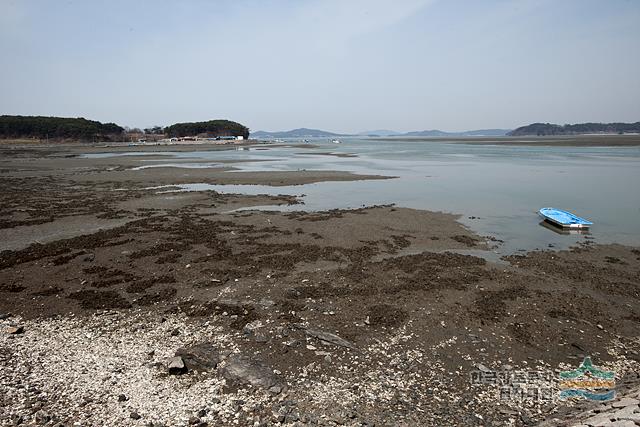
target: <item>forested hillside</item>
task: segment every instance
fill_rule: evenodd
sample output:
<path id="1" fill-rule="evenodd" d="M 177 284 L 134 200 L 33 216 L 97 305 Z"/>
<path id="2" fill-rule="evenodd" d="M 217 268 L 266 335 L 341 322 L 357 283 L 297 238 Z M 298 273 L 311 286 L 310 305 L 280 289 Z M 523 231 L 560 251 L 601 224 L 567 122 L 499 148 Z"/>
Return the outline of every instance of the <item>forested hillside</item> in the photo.
<path id="1" fill-rule="evenodd" d="M 106 139 L 112 139 L 116 138 L 122 134 L 125 129 L 113 123 L 103 123 L 82 118 L 70 118 L 35 116 L 18 116 L 2 115 L 0 118 L 0 138 L 12 138 L 19 139 L 24 138 L 57 139 L 91 140 L 95 138 Z"/>
<path id="2" fill-rule="evenodd" d="M 640 133 L 640 122 L 634 123 L 588 123 L 560 125 L 547 123 L 534 123 L 526 126 L 520 127 L 510 132 L 508 135 L 513 136 L 525 136 L 566 135 L 593 134 L 599 133 L 608 134 L 636 133 Z"/>

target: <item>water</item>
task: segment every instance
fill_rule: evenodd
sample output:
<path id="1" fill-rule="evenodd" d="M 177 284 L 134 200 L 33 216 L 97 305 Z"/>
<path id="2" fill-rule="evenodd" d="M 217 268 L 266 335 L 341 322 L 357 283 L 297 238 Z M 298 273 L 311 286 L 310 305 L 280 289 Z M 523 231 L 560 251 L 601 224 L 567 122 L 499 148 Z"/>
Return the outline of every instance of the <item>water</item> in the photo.
<path id="1" fill-rule="evenodd" d="M 501 253 L 512 253 L 519 250 L 544 249 L 550 246 L 563 249 L 586 239 L 602 243 L 640 244 L 640 152 L 640 147 L 565 147 L 477 145 L 437 141 L 355 139 L 343 139 L 343 144 L 333 144 L 325 140 L 311 140 L 315 148 L 287 146 L 258 146 L 236 150 L 171 153 L 171 160 L 188 158 L 190 167 L 211 166 L 196 160 L 243 160 L 233 165 L 240 171 L 337 170 L 363 174 L 374 174 L 398 177 L 394 179 L 341 182 L 326 182 L 296 186 L 274 187 L 255 185 L 199 185 L 181 186 L 186 190 L 211 189 L 225 193 L 303 195 L 304 205 L 280 208 L 286 210 L 322 210 L 394 203 L 399 206 L 460 214 L 462 223 L 479 234 L 493 236 L 506 242 L 497 249 Z M 576 234 L 564 235 L 540 225 L 537 209 L 548 206 L 569 210 L 596 223 L 588 235 Z M 176 165 L 168 160 L 148 160 L 153 165 Z"/>

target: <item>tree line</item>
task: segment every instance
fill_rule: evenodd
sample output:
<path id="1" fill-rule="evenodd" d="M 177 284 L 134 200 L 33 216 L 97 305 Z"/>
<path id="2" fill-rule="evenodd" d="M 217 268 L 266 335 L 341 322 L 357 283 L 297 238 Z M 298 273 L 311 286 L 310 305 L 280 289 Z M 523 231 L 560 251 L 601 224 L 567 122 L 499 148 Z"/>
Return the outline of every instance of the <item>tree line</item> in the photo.
<path id="1" fill-rule="evenodd" d="M 126 129 L 114 123 L 103 123 L 83 118 L 72 118 L 33 116 L 21 116 L 1 115 L 0 120 L 0 138 L 11 139 L 35 138 L 42 139 L 69 139 L 85 141 L 97 140 L 119 140 L 127 133 L 143 133 L 138 129 Z M 162 135 L 169 137 L 195 136 L 202 135 L 210 137 L 225 136 L 238 136 L 249 137 L 249 128 L 239 123 L 227 120 L 213 120 L 204 122 L 193 122 L 177 123 L 166 127 L 156 126 L 144 130 L 145 134 Z"/>
<path id="2" fill-rule="evenodd" d="M 7 138 L 71 139 L 86 140 L 91 140 L 95 138 L 107 139 L 122 134 L 125 130 L 114 123 L 103 123 L 82 118 L 69 118 L 34 116 L 18 116 L 2 115 L 0 118 L 0 138 Z"/>
<path id="3" fill-rule="evenodd" d="M 634 123 L 591 123 L 569 124 L 561 125 L 546 123 L 535 123 L 515 129 L 508 134 L 510 136 L 527 136 L 534 135 L 538 136 L 557 135 L 574 135 L 596 133 L 616 134 L 633 133 L 640 133 L 640 122 Z"/>
<path id="4" fill-rule="evenodd" d="M 209 137 L 224 136 L 242 136 L 247 140 L 249 137 L 249 128 L 239 123 L 227 120 L 211 120 L 204 122 L 193 122 L 177 123 L 164 128 L 164 133 L 169 137 L 174 137 L 193 136 L 204 135 Z"/>

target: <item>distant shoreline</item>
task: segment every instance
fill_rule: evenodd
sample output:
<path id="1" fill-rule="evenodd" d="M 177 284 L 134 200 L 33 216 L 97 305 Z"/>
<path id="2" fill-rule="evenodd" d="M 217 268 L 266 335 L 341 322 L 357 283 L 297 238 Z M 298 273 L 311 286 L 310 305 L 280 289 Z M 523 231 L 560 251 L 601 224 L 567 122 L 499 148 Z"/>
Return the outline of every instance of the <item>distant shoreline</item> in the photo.
<path id="1" fill-rule="evenodd" d="M 390 137 L 384 138 L 376 138 L 377 140 L 392 141 L 410 140 L 418 142 L 422 141 L 427 142 L 442 142 L 477 145 L 504 145 L 527 146 L 555 146 L 578 147 L 611 147 L 640 146 L 640 134 L 627 135 L 607 134 L 589 135 L 553 136 L 530 136 L 480 137 L 416 137 L 410 138 L 404 137 L 394 138 Z"/>

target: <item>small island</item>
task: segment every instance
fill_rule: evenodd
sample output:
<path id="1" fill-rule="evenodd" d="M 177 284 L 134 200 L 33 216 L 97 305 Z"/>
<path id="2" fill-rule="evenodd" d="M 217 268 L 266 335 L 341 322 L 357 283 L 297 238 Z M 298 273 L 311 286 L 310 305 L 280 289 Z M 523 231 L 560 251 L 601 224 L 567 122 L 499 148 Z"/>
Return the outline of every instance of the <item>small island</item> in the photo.
<path id="1" fill-rule="evenodd" d="M 561 125 L 546 123 L 535 123 L 525 126 L 520 127 L 508 133 L 507 136 L 549 136 L 572 135 L 601 134 L 635 134 L 640 133 L 640 122 L 634 123 L 591 123 L 569 124 Z"/>

